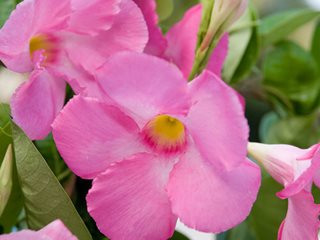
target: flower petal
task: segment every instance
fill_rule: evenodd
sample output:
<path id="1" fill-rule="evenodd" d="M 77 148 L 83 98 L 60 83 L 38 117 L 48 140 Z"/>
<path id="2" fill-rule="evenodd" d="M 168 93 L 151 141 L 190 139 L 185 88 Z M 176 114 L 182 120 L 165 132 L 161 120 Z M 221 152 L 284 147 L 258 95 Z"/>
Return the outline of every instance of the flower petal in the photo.
<path id="1" fill-rule="evenodd" d="M 280 198 L 287 198 L 295 194 L 296 194 L 302 190 L 305 189 L 309 190 L 310 186 L 310 185 L 314 179 L 320 168 L 320 151 L 319 146 L 318 144 L 314 145 L 316 146 L 317 150 L 312 157 L 312 158 L 311 162 L 307 160 L 301 161 L 296 161 L 296 180 L 286 185 L 284 189 L 278 193 L 276 194 Z M 314 152 L 314 147 L 310 147 L 309 151 Z M 308 152 L 308 150 L 304 151 Z M 306 154 L 309 155 L 308 153 Z"/>
<path id="2" fill-rule="evenodd" d="M 106 93 L 119 104 L 127 109 L 130 113 L 140 125 L 141 127 L 155 115 L 164 113 L 169 114 L 182 114 L 186 113 L 189 107 L 189 100 L 187 94 L 187 84 L 180 71 L 173 65 L 163 60 L 150 55 L 133 53 L 126 52 L 115 55 L 97 72 L 97 79 Z"/>
<path id="3" fill-rule="evenodd" d="M 92 98 L 84 98 L 78 95 L 70 101 L 61 112 L 56 119 L 53 125 L 53 136 L 59 151 L 67 164 L 74 173 L 83 178 L 93 178 L 105 170 L 112 163 L 116 161 L 120 161 L 125 157 L 140 152 L 145 152 L 139 138 L 139 129 L 135 122 L 115 107 L 98 101 Z"/>
<path id="4" fill-rule="evenodd" d="M 155 158 L 155 156 L 148 154 L 137 154 L 131 158 L 115 164 L 111 166 L 103 173 L 94 179 L 92 188 L 89 192 L 87 199 L 88 210 L 90 214 L 95 220 L 100 231 L 111 239 L 118 239 L 127 240 L 132 239 L 151 240 L 161 240 L 170 238 L 173 233 L 177 219 L 172 213 L 169 199 L 165 190 L 165 186 L 167 182 L 169 173 L 172 168 L 173 163 L 169 161 Z"/>
<path id="5" fill-rule="evenodd" d="M 134 1 L 138 6 L 141 10 L 143 14 L 148 27 L 149 35 L 149 40 L 144 51 L 146 53 L 157 56 L 162 56 L 167 46 L 167 42 L 161 31 L 160 27 L 158 25 L 158 16 L 156 10 L 156 4 L 155 0 L 134 0 Z"/>
<path id="6" fill-rule="evenodd" d="M 120 10 L 119 4 L 122 0 L 96 0 L 92 1 L 82 0 L 73 0 L 72 3 L 73 14 L 71 16 L 68 30 L 76 33 L 83 34 L 87 34 L 93 36 L 98 34 L 102 31 L 109 30 L 112 26 L 114 18 L 119 12 Z"/>
<path id="7" fill-rule="evenodd" d="M 43 235 L 43 237 L 48 237 L 49 239 L 58 240 L 77 240 L 77 239 L 66 227 L 61 220 L 58 219 L 49 224 L 45 227 L 38 231 L 39 235 Z"/>
<path id="8" fill-rule="evenodd" d="M 241 105 L 237 93 L 211 72 L 205 71 L 189 85 L 189 89 L 192 100 L 192 106 L 185 121 L 186 126 L 197 146 L 204 158 L 216 167 L 229 170 L 242 163 L 247 154 L 248 125 L 244 115 L 243 109 Z"/>
<path id="9" fill-rule="evenodd" d="M 42 240 L 77 240 L 77 239 L 64 225 L 60 220 L 55 220 L 55 221 L 49 224 L 40 230 L 38 231 L 24 230 L 17 232 L 16 232 L 9 234 L 5 234 L 0 236 L 0 240 L 35 240 L 35 239 Z"/>
<path id="10" fill-rule="evenodd" d="M 65 95 L 65 82 L 60 79 L 55 77 L 45 70 L 41 69 L 33 72 L 28 81 L 22 84 L 11 98 L 11 106 L 13 119 L 26 133 L 31 139 L 42 139 L 46 137 L 51 130 L 51 125 L 56 116 L 63 106 Z"/>
<path id="11" fill-rule="evenodd" d="M 175 166 L 170 175 L 169 183 L 167 188 L 173 211 L 183 223 L 190 227 L 201 231 L 218 233 L 231 228 L 243 221 L 248 215 L 257 195 L 261 180 L 260 169 L 255 164 L 244 158 L 241 164 L 236 168 L 230 171 L 219 170 L 213 167 L 211 163 L 204 159 L 195 147 L 192 147 L 180 160 Z"/>
<path id="12" fill-rule="evenodd" d="M 11 70 L 19 72 L 26 72 L 31 71 L 33 67 L 30 59 L 29 48 L 29 41 L 32 36 L 36 34 L 60 29 L 65 28 L 71 11 L 70 5 L 70 1 L 67 0 L 63 1 L 49 0 L 45 1 L 41 0 L 26 0 L 19 4 L 18 4 L 16 9 L 11 14 L 8 20 L 0 31 L 0 59 Z"/>
<path id="13" fill-rule="evenodd" d="M 147 27 L 142 14 L 140 10 L 132 0 L 122 0 L 119 6 L 120 7 L 120 11 L 114 18 L 112 27 L 108 31 L 104 31 L 100 34 L 96 36 L 80 36 L 66 35 L 67 40 L 65 45 L 69 58 L 76 66 L 80 66 L 87 71 L 92 74 L 104 63 L 105 63 L 108 57 L 120 51 L 129 51 L 142 52 L 148 40 L 148 34 Z"/>
<path id="14" fill-rule="evenodd" d="M 301 192 L 293 196 L 288 199 L 288 209 L 286 217 L 280 227 L 278 235 L 278 240 L 318 240 L 318 232 L 320 227 L 320 223 L 318 218 L 320 213 L 320 205 L 314 203 L 312 194 L 306 191 L 301 191 Z"/>
<path id="15" fill-rule="evenodd" d="M 184 16 L 182 20 L 175 25 L 168 31 L 167 35 L 168 47 L 165 53 L 165 58 L 174 63 L 180 68 L 186 78 L 188 78 L 192 68 L 194 61 L 196 48 L 197 38 L 197 32 L 198 34 L 201 19 L 202 7 L 200 3 L 187 11 Z M 223 64 L 227 54 L 228 46 L 228 35 L 226 34 L 220 41 L 211 56 L 208 65 L 207 69 L 220 76 Z"/>

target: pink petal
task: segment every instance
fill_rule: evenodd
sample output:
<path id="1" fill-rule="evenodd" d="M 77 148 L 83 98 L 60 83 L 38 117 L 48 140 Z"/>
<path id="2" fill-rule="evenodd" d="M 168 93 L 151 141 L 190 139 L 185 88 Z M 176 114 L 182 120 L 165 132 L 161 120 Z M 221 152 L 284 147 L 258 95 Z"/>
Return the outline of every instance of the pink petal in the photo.
<path id="1" fill-rule="evenodd" d="M 197 41 L 197 32 L 198 34 L 201 19 L 202 7 L 200 4 L 198 4 L 187 11 L 184 16 L 182 20 L 175 25 L 168 31 L 167 35 L 168 47 L 165 53 L 165 57 L 169 60 L 176 64 L 181 70 L 187 79 L 191 71 L 195 56 L 196 47 Z M 229 35 L 225 34 L 215 49 L 209 61 L 207 69 L 220 76 L 223 64 L 227 54 L 228 48 L 228 36 Z"/>
<path id="2" fill-rule="evenodd" d="M 300 193 L 289 198 L 287 215 L 280 227 L 278 235 L 278 240 L 317 240 L 320 223 L 318 218 L 320 213 L 320 205 L 314 203 L 313 199 L 312 194 L 306 191 L 301 191 Z"/>
<path id="3" fill-rule="evenodd" d="M 248 146 L 248 150 L 251 155 L 262 164 L 271 176 L 277 181 L 285 186 L 284 190 L 283 190 L 276 195 L 281 198 L 287 198 L 299 192 L 305 188 L 307 189 L 312 181 L 317 172 L 320 167 L 320 152 L 318 149 L 318 145 L 313 146 L 308 149 L 301 149 L 293 146 L 282 144 L 274 144 L 272 145 L 256 143 L 250 143 Z M 313 159 L 307 159 L 311 157 Z"/>
<path id="4" fill-rule="evenodd" d="M 183 223 L 190 227 L 201 231 L 218 233 L 231 228 L 243 221 L 247 217 L 256 198 L 260 183 L 260 170 L 255 164 L 248 160 L 242 157 L 242 163 L 231 171 L 219 170 L 201 156 L 201 153 L 194 147 L 192 147 L 180 160 L 175 166 L 170 175 L 169 183 L 167 188 L 173 211 Z"/>
<path id="5" fill-rule="evenodd" d="M 55 220 L 55 221 L 51 223 L 39 231 L 37 232 L 40 234 L 53 240 L 77 240 L 77 236 L 76 238 L 66 227 L 61 220 Z"/>
<path id="6" fill-rule="evenodd" d="M 229 41 L 229 36 L 227 33 L 223 35 L 213 52 L 211 56 L 207 66 L 207 70 L 209 70 L 218 75 L 219 76 L 221 76 L 222 68 L 228 53 Z"/>
<path id="7" fill-rule="evenodd" d="M 55 77 L 45 70 L 36 70 L 31 75 L 28 81 L 21 85 L 16 91 L 11 100 L 11 106 L 13 119 L 26 133 L 31 139 L 42 139 L 46 137 L 51 130 L 51 125 L 56 116 L 63 106 L 65 95 L 65 82 L 60 79 Z"/>
<path id="8" fill-rule="evenodd" d="M 93 178 L 105 170 L 112 163 L 120 160 L 129 155 L 144 151 L 139 139 L 139 129 L 135 122 L 115 107 L 98 101 L 92 98 L 84 98 L 78 95 L 70 101 L 61 112 L 56 119 L 53 125 L 53 136 L 59 151 L 67 164 L 74 173 L 83 178 Z"/>
<path id="9" fill-rule="evenodd" d="M 173 65 L 161 59 L 149 55 L 125 52 L 115 55 L 97 72 L 97 79 L 106 93 L 119 104 L 126 108 L 135 119 L 139 123 L 141 127 L 154 116 L 161 113 L 172 114 L 182 114 L 186 113 L 189 107 L 189 100 L 187 94 L 187 84 L 180 71 Z"/>
<path id="10" fill-rule="evenodd" d="M 111 239 L 122 239 L 161 240 L 170 238 L 174 230 L 177 218 L 172 214 L 169 200 L 165 188 L 173 163 L 165 159 L 160 160 L 149 154 L 138 154 L 131 158 L 111 166 L 103 173 L 94 179 L 92 188 L 89 192 L 87 199 L 88 210 L 90 214 L 95 220 L 100 231 Z"/>
<path id="11" fill-rule="evenodd" d="M 167 46 L 167 42 L 161 31 L 160 27 L 158 25 L 158 16 L 156 10 L 156 4 L 155 0 L 134 0 L 134 1 L 138 6 L 141 10 L 143 14 L 148 27 L 149 35 L 149 40 L 144 51 L 146 53 L 157 56 L 162 56 Z"/>
<path id="12" fill-rule="evenodd" d="M 242 163 L 247 154 L 248 125 L 244 115 L 243 109 L 241 105 L 237 94 L 218 77 L 210 72 L 204 71 L 199 77 L 192 81 L 189 87 L 190 94 L 192 98 L 192 106 L 186 119 L 185 123 L 194 141 L 204 158 L 216 167 L 220 169 L 230 169 Z"/>
<path id="13" fill-rule="evenodd" d="M 27 0 L 20 3 L 12 13 L 0 32 L 0 59 L 11 70 L 19 72 L 28 72 L 32 70 L 32 64 L 30 60 L 29 49 L 29 41 L 32 36 L 36 34 L 52 31 L 59 30 L 65 27 L 70 14 L 70 2 L 66 0 L 49 0 L 45 1 L 41 0 Z"/>
<path id="14" fill-rule="evenodd" d="M 78 36 L 66 35 L 67 41 L 65 46 L 70 59 L 76 66 L 80 66 L 88 72 L 93 74 L 97 68 L 99 68 L 102 64 L 106 62 L 107 58 L 111 55 L 121 51 L 129 51 L 142 52 L 148 40 L 148 34 L 147 27 L 142 14 L 140 10 L 132 0 L 122 0 L 120 4 L 120 12 L 114 18 L 112 27 L 107 31 L 105 31 L 95 37 L 89 36 Z"/>
<path id="15" fill-rule="evenodd" d="M 0 236 L 0 240 L 36 240 L 34 239 L 41 240 L 77 240 L 77 239 L 64 225 L 60 220 L 55 220 L 55 221 L 46 226 L 42 229 L 37 232 L 29 230 L 23 230 L 19 232 L 9 234 L 5 234 Z"/>
<path id="16" fill-rule="evenodd" d="M 308 189 L 310 184 L 318 172 L 320 168 L 320 150 L 317 145 L 316 145 L 318 149 L 314 154 L 310 164 L 310 161 L 299 161 L 297 162 L 298 168 L 297 166 L 298 173 L 296 173 L 296 180 L 290 183 L 285 186 L 285 189 L 278 193 L 277 194 L 278 197 L 283 198 L 287 198 L 299 192 L 304 189 Z M 312 147 L 310 151 L 313 151 Z"/>
<path id="17" fill-rule="evenodd" d="M 119 13 L 120 9 L 119 4 L 122 0 L 96 0 L 92 1 L 82 0 L 73 0 L 72 3 L 73 15 L 72 13 L 71 17 L 68 30 L 76 33 L 83 34 L 88 34 L 93 36 L 99 34 L 99 32 L 109 30 L 112 26 L 115 15 Z"/>

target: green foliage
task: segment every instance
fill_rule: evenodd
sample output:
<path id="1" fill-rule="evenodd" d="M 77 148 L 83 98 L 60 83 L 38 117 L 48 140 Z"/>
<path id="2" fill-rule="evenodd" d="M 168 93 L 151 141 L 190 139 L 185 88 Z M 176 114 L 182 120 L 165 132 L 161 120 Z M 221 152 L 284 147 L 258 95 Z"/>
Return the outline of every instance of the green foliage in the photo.
<path id="1" fill-rule="evenodd" d="M 0 3 L 0 28 L 1 28 L 9 16 L 12 11 L 13 9 L 14 11 L 16 4 L 19 2 L 15 0 L 1 0 Z"/>
<path id="2" fill-rule="evenodd" d="M 281 143 L 284 144 L 290 144 L 302 148 L 307 148 L 314 144 L 318 142 L 320 138 L 320 130 L 319 126 L 318 117 L 316 113 L 308 115 L 302 116 L 289 116 L 285 118 L 280 118 L 274 113 L 270 113 L 264 117 L 261 126 L 261 133 L 263 142 L 271 144 Z"/>
<path id="3" fill-rule="evenodd" d="M 171 240 L 187 240 L 189 239 L 182 234 L 176 231 L 175 230 L 173 237 L 172 235 Z"/>
<path id="4" fill-rule="evenodd" d="M 256 240 L 255 236 L 250 228 L 246 220 L 245 222 L 243 222 L 239 225 L 234 228 L 230 231 L 225 232 L 217 236 L 217 240 L 243 240 Z"/>
<path id="5" fill-rule="evenodd" d="M 73 205 L 70 199 L 54 175 L 41 155 L 33 144 L 17 125 L 12 122 L 12 131 L 18 176 L 24 199 L 24 205 L 26 212 L 28 226 L 32 229 L 39 229 L 56 219 L 61 219 L 70 230 L 81 240 L 88 240 L 92 238 L 89 232 Z"/>
<path id="6" fill-rule="evenodd" d="M 169 18 L 172 14 L 174 10 L 174 4 L 173 0 L 156 0 L 157 8 L 157 12 L 159 17 L 159 21 L 163 21 Z"/>
<path id="7" fill-rule="evenodd" d="M 282 105 L 285 111 L 295 114 L 307 114 L 315 110 L 318 104 L 317 100 L 319 95 L 320 83 L 319 79 L 320 79 L 317 68 L 317 64 L 311 54 L 293 42 L 286 41 L 280 43 L 271 51 L 265 56 L 263 67 L 263 73 L 264 77 L 263 84 L 268 95 L 275 105 Z"/>
<path id="8" fill-rule="evenodd" d="M 320 20 L 316 26 L 313 37 L 312 43 L 311 52 L 316 62 L 318 67 L 318 71 L 320 72 Z"/>
<path id="9" fill-rule="evenodd" d="M 298 10 L 291 10 L 274 14 L 265 18 L 261 20 L 261 24 L 259 28 L 259 34 L 262 40 L 263 46 L 270 45 L 279 41 L 286 38 L 291 33 L 303 25 L 312 20 L 320 16 L 320 12 L 309 9 L 300 9 Z"/>
<path id="10" fill-rule="evenodd" d="M 275 193 L 281 190 L 283 187 L 272 179 L 270 176 L 265 176 L 262 180 L 261 188 L 260 188 L 257 200 L 254 204 L 253 208 L 248 220 L 248 224 L 256 236 L 256 240 L 264 240 L 277 239 L 277 235 L 278 229 L 282 221 L 284 220 L 287 209 L 287 200 L 282 200 L 276 197 Z"/>
<path id="11" fill-rule="evenodd" d="M 259 53 L 260 43 L 260 39 L 258 35 L 258 29 L 256 25 L 258 20 L 258 15 L 256 10 L 252 3 L 249 7 L 245 13 L 233 27 L 230 32 L 229 43 L 229 50 L 228 55 L 226 61 L 224 65 L 223 74 L 223 79 L 232 84 L 237 83 L 249 74 L 256 63 Z"/>
<path id="12" fill-rule="evenodd" d="M 8 201 L 11 194 L 13 182 L 12 180 L 13 166 L 13 158 L 12 147 L 13 146 L 9 145 L 4 158 L 1 165 L 0 170 L 0 216 L 1 216 L 6 206 Z"/>

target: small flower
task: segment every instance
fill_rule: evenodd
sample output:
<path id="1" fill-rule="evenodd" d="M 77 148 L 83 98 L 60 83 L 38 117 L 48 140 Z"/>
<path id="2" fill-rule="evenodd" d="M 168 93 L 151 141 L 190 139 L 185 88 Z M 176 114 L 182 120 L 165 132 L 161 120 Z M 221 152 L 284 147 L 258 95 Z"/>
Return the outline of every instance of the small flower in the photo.
<path id="1" fill-rule="evenodd" d="M 15 122 L 33 139 L 43 139 L 50 131 L 53 120 L 62 107 L 64 102 L 66 81 L 70 84 L 76 93 L 94 91 L 98 87 L 92 75 L 94 71 L 102 65 L 111 54 L 119 51 L 128 50 L 142 52 L 147 40 L 147 29 L 141 11 L 131 0 L 95 0 L 91 1 L 71 0 L 25 0 L 18 5 L 0 31 L 0 59 L 10 70 L 21 73 L 30 73 L 29 79 L 18 88 L 11 100 L 12 115 Z"/>
<path id="2" fill-rule="evenodd" d="M 72 99 L 58 116 L 53 125 L 53 135 L 58 148 L 67 164 L 79 177 L 93 179 L 92 187 L 87 196 L 88 211 L 95 220 L 100 230 L 111 239 L 168 239 L 173 233 L 178 216 L 188 227 L 207 232 L 222 232 L 238 224 L 246 218 L 255 200 L 260 183 L 260 169 L 246 158 L 248 128 L 240 102 L 234 91 L 215 75 L 207 71 L 189 84 L 178 69 L 172 64 L 152 56 L 134 53 L 121 53 L 113 56 L 97 73 L 96 77 L 106 95 L 103 101 L 88 97 L 78 96 Z"/>
<path id="3" fill-rule="evenodd" d="M 302 149 L 288 145 L 270 145 L 255 143 L 249 143 L 248 148 L 249 153 L 264 166 L 267 171 L 275 180 L 284 185 L 284 189 L 276 194 L 279 198 L 284 199 L 288 198 L 288 209 L 286 217 L 282 223 L 279 230 L 278 235 L 278 240 L 299 240 L 304 239 L 317 240 L 320 227 L 319 214 L 320 216 L 320 205 L 315 203 L 311 191 L 311 187 L 313 182 L 320 188 L 320 152 L 319 143 L 307 149 Z"/>
<path id="4" fill-rule="evenodd" d="M 22 231 L 9 234 L 4 234 L 0 236 L 0 240 L 33 240 L 40 239 L 61 240 L 77 240 L 77 236 L 76 238 L 64 225 L 60 220 L 56 220 L 54 221 L 38 231 L 26 230 L 22 230 Z"/>

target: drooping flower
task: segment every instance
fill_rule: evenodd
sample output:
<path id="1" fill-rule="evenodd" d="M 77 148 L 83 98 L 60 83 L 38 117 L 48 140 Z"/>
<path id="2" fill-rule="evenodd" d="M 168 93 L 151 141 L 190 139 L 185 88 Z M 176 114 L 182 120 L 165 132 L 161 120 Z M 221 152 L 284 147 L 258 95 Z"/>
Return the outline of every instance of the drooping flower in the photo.
<path id="1" fill-rule="evenodd" d="M 319 143 L 307 149 L 302 149 L 288 145 L 270 145 L 255 143 L 249 143 L 248 150 L 251 155 L 263 165 L 268 172 L 275 180 L 284 185 L 284 189 L 276 194 L 280 199 L 288 199 L 288 209 L 287 214 L 279 229 L 278 236 L 278 240 L 317 240 L 320 227 L 319 214 L 320 216 L 320 205 L 315 203 L 311 192 L 311 188 L 313 183 L 320 188 L 320 152 Z"/>
<path id="2" fill-rule="evenodd" d="M 74 97 L 59 114 L 53 125 L 53 135 L 58 148 L 68 166 L 74 173 L 83 178 L 94 179 L 92 187 L 87 197 L 88 211 L 95 220 L 99 229 L 111 239 L 168 239 L 173 233 L 178 216 L 188 227 L 207 232 L 221 232 L 235 226 L 246 218 L 255 200 L 260 183 L 260 169 L 246 157 L 248 128 L 240 102 L 234 91 L 215 75 L 207 71 L 189 84 L 176 66 L 159 58 L 144 54 L 130 53 L 121 53 L 112 56 L 96 75 L 106 95 L 103 101 L 94 98 L 79 96 Z"/>
<path id="3" fill-rule="evenodd" d="M 9 234 L 6 234 L 0 235 L 0 240 L 77 240 L 77 236 L 76 238 L 65 226 L 60 220 L 56 220 L 54 221 L 38 231 L 26 230 L 22 230 L 22 231 Z"/>
<path id="4" fill-rule="evenodd" d="M 130 0 L 96 0 L 92 1 L 72 0 L 25 0 L 18 5 L 0 31 L 0 60 L 12 71 L 23 73 L 30 73 L 29 79 L 17 89 L 11 101 L 13 120 L 21 126 L 31 139 L 43 139 L 51 130 L 50 125 L 63 105 L 65 93 L 66 79 L 76 93 L 87 91 L 99 87 L 91 76 L 93 72 L 105 62 L 107 57 L 116 52 L 126 50 L 142 52 L 147 41 L 147 28 L 140 9 Z"/>

